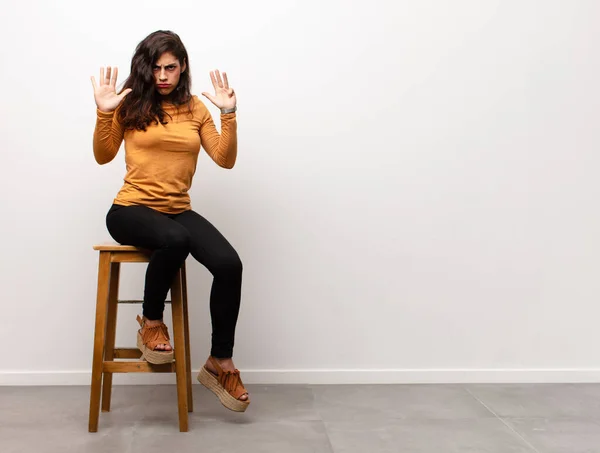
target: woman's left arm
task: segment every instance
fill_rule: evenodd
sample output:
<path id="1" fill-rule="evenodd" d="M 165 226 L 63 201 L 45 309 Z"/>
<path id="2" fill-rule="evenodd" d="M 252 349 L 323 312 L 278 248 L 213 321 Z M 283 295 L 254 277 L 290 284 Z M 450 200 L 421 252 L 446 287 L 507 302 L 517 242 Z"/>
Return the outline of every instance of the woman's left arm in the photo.
<path id="1" fill-rule="evenodd" d="M 237 120 L 235 111 L 237 102 L 234 90 L 229 85 L 226 73 L 222 77 L 218 70 L 210 72 L 212 84 L 215 90 L 214 96 L 204 92 L 202 94 L 221 110 L 221 133 L 218 132 L 208 109 L 204 105 L 204 112 L 201 113 L 201 118 L 200 134 L 202 146 L 215 163 L 224 168 L 232 169 L 235 164 L 237 155 Z"/>

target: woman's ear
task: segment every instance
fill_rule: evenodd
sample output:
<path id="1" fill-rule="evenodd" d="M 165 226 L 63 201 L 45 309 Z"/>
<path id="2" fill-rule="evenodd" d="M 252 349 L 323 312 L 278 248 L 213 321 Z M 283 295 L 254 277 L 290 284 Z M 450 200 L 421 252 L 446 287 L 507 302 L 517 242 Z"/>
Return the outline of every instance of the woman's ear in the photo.
<path id="1" fill-rule="evenodd" d="M 182 67 L 182 69 L 181 73 L 184 73 L 187 68 L 186 62 L 185 59 L 184 59 Z"/>

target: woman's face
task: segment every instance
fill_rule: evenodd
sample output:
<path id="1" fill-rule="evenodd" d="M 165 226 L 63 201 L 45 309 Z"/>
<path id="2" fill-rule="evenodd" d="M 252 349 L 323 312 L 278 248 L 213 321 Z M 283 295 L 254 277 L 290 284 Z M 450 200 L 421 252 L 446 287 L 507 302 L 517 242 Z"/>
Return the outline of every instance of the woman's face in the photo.
<path id="1" fill-rule="evenodd" d="M 153 69 L 154 77 L 157 90 L 161 95 L 166 96 L 170 94 L 178 85 L 181 73 L 185 71 L 186 67 L 185 63 L 181 66 L 178 59 L 171 52 L 164 52 L 155 63 Z"/>

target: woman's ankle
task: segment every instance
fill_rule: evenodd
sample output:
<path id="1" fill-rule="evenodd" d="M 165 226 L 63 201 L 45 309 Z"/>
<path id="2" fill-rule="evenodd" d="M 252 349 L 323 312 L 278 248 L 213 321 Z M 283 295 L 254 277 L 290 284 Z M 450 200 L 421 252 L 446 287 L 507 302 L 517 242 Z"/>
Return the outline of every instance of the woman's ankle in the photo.
<path id="1" fill-rule="evenodd" d="M 232 371 L 232 373 L 235 369 L 235 366 L 232 358 L 220 358 L 213 356 L 211 356 L 217 363 L 219 367 L 225 371 Z M 211 359 L 210 356 L 208 360 L 207 358 L 207 365 L 209 365 L 209 369 L 211 369 L 211 371 L 217 371 L 210 359 Z"/>
<path id="2" fill-rule="evenodd" d="M 146 324 L 149 326 L 154 326 L 163 323 L 163 319 L 149 319 L 145 316 L 142 317 L 142 318 L 145 324 Z"/>

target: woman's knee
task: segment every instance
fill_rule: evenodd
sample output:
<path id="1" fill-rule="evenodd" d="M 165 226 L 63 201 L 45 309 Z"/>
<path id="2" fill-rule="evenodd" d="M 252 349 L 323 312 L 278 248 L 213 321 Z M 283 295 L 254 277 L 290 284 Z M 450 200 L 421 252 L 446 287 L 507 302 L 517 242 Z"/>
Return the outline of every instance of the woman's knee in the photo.
<path id="1" fill-rule="evenodd" d="M 240 277 L 243 271 L 243 266 L 241 260 L 237 254 L 232 255 L 224 256 L 219 257 L 212 262 L 209 269 L 214 276 L 235 278 Z"/>
<path id="2" fill-rule="evenodd" d="M 182 251 L 189 252 L 191 240 L 189 233 L 185 229 L 181 228 L 169 228 L 162 233 L 161 238 L 161 248 L 165 249 Z"/>

